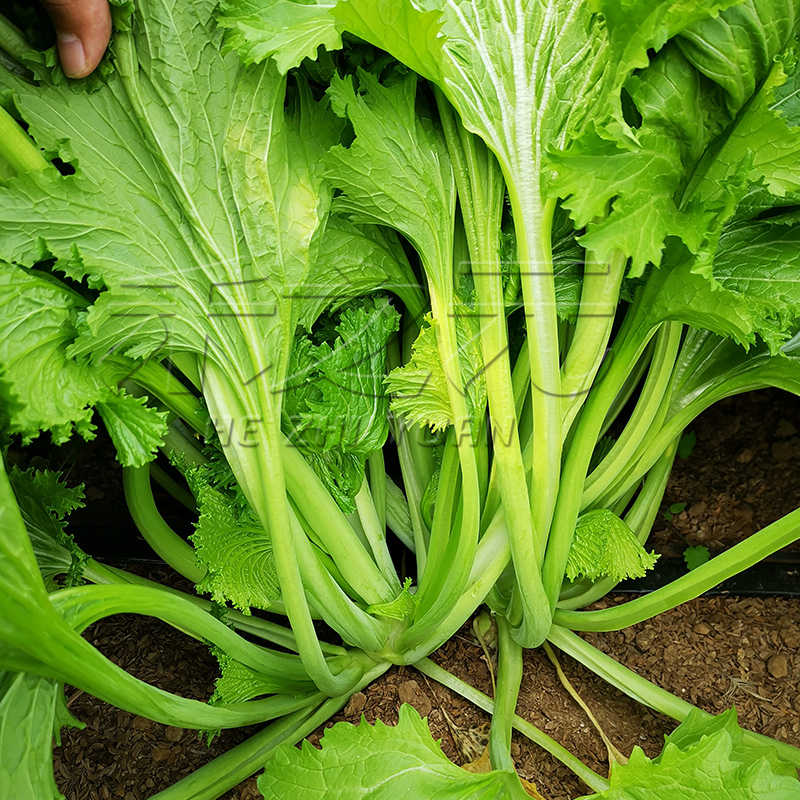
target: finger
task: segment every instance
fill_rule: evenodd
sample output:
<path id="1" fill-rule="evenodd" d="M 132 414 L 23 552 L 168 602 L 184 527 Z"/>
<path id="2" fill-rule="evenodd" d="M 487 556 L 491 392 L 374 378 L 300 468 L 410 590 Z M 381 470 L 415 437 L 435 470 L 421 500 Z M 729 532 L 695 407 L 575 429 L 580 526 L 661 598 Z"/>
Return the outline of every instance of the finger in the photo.
<path id="1" fill-rule="evenodd" d="M 67 77 L 78 78 L 86 76 L 96 68 L 107 47 L 111 32 L 111 18 L 108 0 L 44 0 L 44 5 L 53 22 L 57 34 L 58 48 L 62 67 Z"/>

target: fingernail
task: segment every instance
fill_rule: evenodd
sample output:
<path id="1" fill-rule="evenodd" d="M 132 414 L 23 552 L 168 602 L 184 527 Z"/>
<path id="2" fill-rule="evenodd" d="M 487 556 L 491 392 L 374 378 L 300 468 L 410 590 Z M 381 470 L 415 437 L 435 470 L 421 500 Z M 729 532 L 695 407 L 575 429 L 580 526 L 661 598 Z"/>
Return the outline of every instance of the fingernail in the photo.
<path id="1" fill-rule="evenodd" d="M 73 34 L 59 32 L 57 36 L 59 54 L 62 67 L 64 72 L 68 77 L 75 78 L 82 77 L 86 69 L 86 57 L 83 45 L 79 38 Z"/>

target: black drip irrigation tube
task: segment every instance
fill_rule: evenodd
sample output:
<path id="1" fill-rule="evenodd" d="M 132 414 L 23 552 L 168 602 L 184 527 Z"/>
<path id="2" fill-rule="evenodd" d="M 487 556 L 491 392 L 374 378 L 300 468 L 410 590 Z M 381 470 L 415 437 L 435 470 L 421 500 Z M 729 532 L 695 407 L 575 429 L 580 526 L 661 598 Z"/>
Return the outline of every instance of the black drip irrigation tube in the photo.
<path id="1" fill-rule="evenodd" d="M 732 577 L 705 593 L 706 596 L 719 595 L 792 597 L 800 597 L 800 550 L 784 550 L 770 556 L 746 570 Z M 613 592 L 631 594 L 645 594 L 667 585 L 688 572 L 681 551 L 669 548 L 664 550 L 654 569 L 644 577 L 622 582 L 615 588 Z M 721 552 L 712 550 L 710 554 L 712 558 Z"/>

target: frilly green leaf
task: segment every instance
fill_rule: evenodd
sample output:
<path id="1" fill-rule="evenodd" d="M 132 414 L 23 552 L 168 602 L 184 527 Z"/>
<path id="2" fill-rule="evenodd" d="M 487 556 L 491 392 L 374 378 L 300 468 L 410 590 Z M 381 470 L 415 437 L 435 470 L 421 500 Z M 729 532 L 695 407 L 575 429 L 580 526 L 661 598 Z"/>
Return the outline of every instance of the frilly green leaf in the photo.
<path id="1" fill-rule="evenodd" d="M 404 583 L 401 593 L 393 600 L 389 603 L 375 604 L 368 607 L 366 612 L 380 616 L 400 620 L 404 620 L 410 618 L 414 613 L 418 604 L 418 598 L 410 591 L 412 579 L 408 578 Z"/>
<path id="2" fill-rule="evenodd" d="M 281 596 L 273 558 L 272 543 L 267 533 L 245 501 L 241 492 L 229 493 L 209 483 L 209 475 L 202 467 L 186 469 L 184 473 L 197 500 L 199 512 L 195 533 L 190 537 L 196 549 L 198 561 L 209 570 L 197 587 L 199 592 L 210 594 L 213 601 L 224 603 L 228 601 L 248 615 L 252 607 L 267 609 Z"/>
<path id="3" fill-rule="evenodd" d="M 607 508 L 586 512 L 579 518 L 570 552 L 566 570 L 567 577 L 571 580 L 583 577 L 593 580 L 603 577 L 610 577 L 616 581 L 644 576 L 647 570 L 652 569 L 659 556 L 654 553 L 648 553 L 625 522 Z"/>
<path id="4" fill-rule="evenodd" d="M 83 584 L 82 574 L 84 566 L 90 557 L 75 543 L 72 536 L 66 532 L 66 516 L 77 508 L 83 507 L 83 486 L 69 488 L 63 483 L 61 473 L 49 471 L 21 470 L 15 467 L 9 473 L 9 479 L 27 530 L 45 586 L 50 592 L 60 588 L 54 579 L 59 575 L 66 575 L 65 586 Z"/>

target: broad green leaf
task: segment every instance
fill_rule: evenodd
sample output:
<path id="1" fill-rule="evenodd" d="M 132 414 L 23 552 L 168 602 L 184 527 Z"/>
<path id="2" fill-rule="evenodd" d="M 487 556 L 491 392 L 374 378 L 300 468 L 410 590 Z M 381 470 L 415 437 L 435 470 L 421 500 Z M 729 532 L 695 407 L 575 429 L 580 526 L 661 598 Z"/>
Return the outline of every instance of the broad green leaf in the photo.
<path id="1" fill-rule="evenodd" d="M 188 5 L 174 0 L 141 0 L 128 31 L 117 31 L 114 42 L 117 68 L 97 90 L 85 93 L 69 84 L 34 87 L 5 74 L 0 79 L 39 145 L 76 166 L 74 176 L 19 177 L 0 191 L 0 255 L 28 266 L 47 256 L 54 256 L 57 268 L 100 289 L 100 295 L 78 322 L 79 337 L 69 352 L 75 357 L 91 356 L 96 365 L 112 354 L 138 357 L 184 351 L 198 355 L 202 364 L 214 362 L 240 394 L 250 395 L 255 379 L 279 385 L 288 363 L 288 346 L 302 310 L 301 287 L 313 268 L 332 193 L 319 172 L 321 154 L 337 139 L 343 123 L 315 102 L 302 84 L 292 88 L 285 111 L 285 83 L 271 66 L 243 67 L 236 53 L 221 53 L 223 31 L 212 28 L 213 1 L 203 0 Z"/>
<path id="2" fill-rule="evenodd" d="M 581 244 L 595 254 L 599 263 L 606 263 L 616 249 L 632 256 L 632 275 L 641 275 L 649 262 L 660 263 L 665 237 L 678 231 L 691 249 L 697 252 L 709 225 L 708 215 L 693 215 L 678 208 L 674 199 L 686 174 L 678 143 L 658 130 L 642 132 L 639 145 L 621 145 L 595 135 L 587 135 L 564 155 L 553 155 L 552 163 L 558 176 L 551 184 L 551 192 L 568 197 L 563 204 L 569 209 L 578 227 L 589 225 L 587 234 L 581 238 Z M 571 193 L 571 187 L 578 186 L 579 175 L 581 180 L 579 192 Z M 613 200 L 610 213 L 605 212 Z"/>
<path id="3" fill-rule="evenodd" d="M 631 76 L 625 84 L 625 88 L 638 112 L 642 116 L 645 134 L 649 128 L 660 131 L 678 145 L 682 165 L 688 170 L 695 166 L 712 139 L 732 120 L 725 107 L 721 90 L 701 74 L 683 54 L 675 42 L 670 42 L 653 58 L 648 67 Z"/>
<path id="4" fill-rule="evenodd" d="M 799 10 L 797 0 L 748 0 L 732 6 L 717 17 L 704 19 L 685 28 L 676 39 L 676 43 L 689 60 L 703 73 L 725 90 L 729 106 L 735 114 L 755 92 L 758 84 L 771 69 L 773 60 L 785 47 L 791 37 Z"/>
<path id="5" fill-rule="evenodd" d="M 681 322 L 731 338 L 744 347 L 752 345 L 756 339 L 756 330 L 768 335 L 774 331 L 774 326 L 765 318 L 761 307 L 749 303 L 746 297 L 732 293 L 694 270 L 694 260 L 684 257 L 677 260 L 677 265 L 669 264 L 655 271 L 649 278 L 639 300 L 645 327 L 649 329 L 661 322 L 672 320 Z M 777 337 L 769 336 L 774 344 Z"/>
<path id="6" fill-rule="evenodd" d="M 61 726 L 85 727 L 69 714 L 64 703 L 63 685 L 52 679 L 26 673 L 0 672 L 0 785 L 5 796 L 17 800 L 64 800 L 64 796 L 58 791 L 53 772 L 53 737 L 60 741 Z"/>
<path id="7" fill-rule="evenodd" d="M 530 0 L 516 4 L 500 0 L 438 2 L 430 0 L 417 5 L 407 0 L 349 0 L 337 4 L 332 13 L 341 28 L 387 51 L 416 72 L 438 84 L 457 108 L 467 129 L 480 135 L 496 155 L 518 193 L 538 197 L 542 153 L 550 146 L 564 141 L 569 131 L 576 130 L 594 101 L 603 93 L 605 63 L 603 56 L 605 37 L 603 24 L 592 16 L 586 2 L 558 0 L 541 3 Z M 263 2 L 263 15 L 273 20 L 271 4 Z M 235 15 L 229 10 L 229 23 L 236 24 Z M 252 31 L 242 30 L 242 35 L 253 38 Z"/>
<path id="8" fill-rule="evenodd" d="M 389 292 L 397 295 L 412 318 L 419 322 L 424 314 L 425 302 L 421 287 L 411 268 L 397 236 L 392 229 L 374 225 L 355 225 L 342 216 L 334 215 L 329 219 L 319 246 L 318 260 L 333 277 L 317 281 L 312 278 L 304 287 L 304 312 L 300 322 L 310 326 L 325 308 L 336 309 L 356 297 Z"/>
<path id="9" fill-rule="evenodd" d="M 712 281 L 697 272 L 694 261 L 667 258 L 667 265 L 650 276 L 642 294 L 642 306 L 650 324 L 668 320 L 676 320 L 732 338 L 745 347 L 752 345 L 760 335 L 774 355 L 796 331 L 800 313 L 800 227 L 792 214 L 766 220 L 731 224 L 720 236 L 714 262 Z"/>
<path id="10" fill-rule="evenodd" d="M 358 727 L 342 722 L 327 730 L 318 749 L 304 741 L 301 751 L 289 744 L 280 747 L 257 782 L 265 800 L 279 800 L 300 793 L 305 800 L 395 800 L 408 797 L 436 800 L 519 800 L 528 797 L 516 775 L 508 772 L 470 773 L 456 766 L 448 760 L 432 737 L 427 725 L 412 707 L 402 705 L 397 726 L 389 727 L 379 721 L 372 727 L 363 721 Z"/>
<path id="11" fill-rule="evenodd" d="M 226 44 L 237 50 L 247 62 L 258 63 L 271 56 L 282 74 L 297 66 L 306 58 L 316 59 L 318 47 L 323 46 L 330 50 L 337 50 L 342 46 L 341 37 L 336 21 L 331 12 L 336 2 L 305 2 L 294 0 L 278 0 L 266 6 L 257 0 L 231 0 L 222 4 L 219 20 L 222 27 L 230 29 Z"/>
<path id="12" fill-rule="evenodd" d="M 483 0 L 479 2 L 428 0 L 415 4 L 406 0 L 343 0 L 331 11 L 340 28 L 386 50 L 413 70 L 438 84 L 458 111 L 466 128 L 481 137 L 497 157 L 507 182 L 518 228 L 531 242 L 537 234 L 545 191 L 546 153 L 561 150 L 593 125 L 599 130 L 608 128 L 612 136 L 637 142 L 621 119 L 620 91 L 633 70 L 648 66 L 651 53 L 690 25 L 711 17 L 740 0 L 684 0 L 680 2 L 629 0 L 621 3 L 604 0 L 524 0 L 515 4 L 504 0 Z M 649 260 L 658 259 L 665 236 L 685 227 L 685 214 L 653 201 L 641 206 L 641 187 L 634 178 L 643 167 L 649 167 L 648 176 L 661 180 L 656 194 L 675 190 L 683 173 L 674 165 L 673 148 L 654 141 L 636 164 L 628 159 L 622 173 L 636 189 L 636 198 L 623 199 L 623 209 L 636 216 L 620 233 L 595 243 L 605 253 L 618 246 L 635 258 L 638 270 Z M 585 171 L 577 168 L 573 180 L 559 183 L 559 194 L 592 198 L 598 187 L 584 187 Z M 690 227 L 685 231 L 689 243 L 697 246 L 698 233 Z M 248 0 L 250 11 L 260 0 Z M 637 240 L 644 230 L 648 237 L 642 242 Z M 263 3 L 267 17 L 271 16 L 268 3 Z"/>
<path id="13" fill-rule="evenodd" d="M 736 202 L 743 201 L 743 208 L 750 216 L 777 205 L 789 205 L 800 192 L 800 168 L 797 163 L 800 152 L 800 114 L 796 113 L 795 98 L 800 87 L 800 72 L 790 52 L 775 62 L 756 95 L 741 110 L 732 124 L 700 164 L 687 189 L 687 198 L 708 205 Z"/>
<path id="14" fill-rule="evenodd" d="M 372 75 L 362 70 L 358 77 L 361 94 L 357 93 L 352 76 L 334 81 L 329 91 L 334 110 L 350 119 L 357 137 L 349 148 L 334 147 L 327 157 L 329 178 L 345 193 L 336 200 L 335 210 L 358 221 L 376 223 L 393 227 L 405 235 L 416 248 L 425 266 L 429 281 L 440 287 L 452 287 L 452 249 L 455 190 L 452 169 L 443 139 L 427 115 L 418 113 L 416 78 L 412 73 L 390 86 L 384 86 Z"/>
<path id="15" fill-rule="evenodd" d="M 648 262 L 659 263 L 666 238 L 679 237 L 694 254 L 702 254 L 702 264 L 710 265 L 718 233 L 744 195 L 755 185 L 765 184 L 773 195 L 782 197 L 795 190 L 800 174 L 796 166 L 797 138 L 773 103 L 773 90 L 786 82 L 786 70 L 793 74 L 793 57 L 780 54 L 789 39 L 797 3 L 793 0 L 773 19 L 764 7 L 757 11 L 747 3 L 710 18 L 707 13 L 725 4 L 673 4 L 659 25 L 664 39 L 683 29 L 685 38 L 670 43 L 653 59 L 642 49 L 632 63 L 644 68 L 624 84 L 641 121 L 625 137 L 599 122 L 565 152 L 551 155 L 557 174 L 550 191 L 564 197 L 577 225 L 589 226 L 581 243 L 604 260 L 617 248 L 632 257 L 632 274 L 641 275 Z M 635 49 L 635 38 L 615 43 L 618 34 L 638 18 L 635 6 L 647 16 L 646 29 L 669 4 L 623 3 L 628 9 L 605 9 L 613 49 Z M 744 40 L 738 48 L 715 49 L 722 31 L 734 32 Z M 728 105 L 734 114 L 757 89 L 757 98 L 746 105 L 731 125 L 719 89 L 728 91 Z M 738 89 L 729 83 L 715 84 L 711 61 L 717 59 L 719 70 L 739 81 Z M 763 88 L 760 82 L 771 68 L 770 76 Z M 706 49 L 704 55 L 697 50 L 701 42 Z"/>
<path id="16" fill-rule="evenodd" d="M 717 14 L 721 10 L 739 4 L 740 0 L 635 0 L 588 0 L 592 9 L 602 13 L 609 30 L 609 45 L 614 63 L 619 65 L 621 76 L 626 76 L 634 69 L 646 67 L 649 61 L 649 50 L 660 50 L 668 40 L 688 27 Z"/>
<path id="17" fill-rule="evenodd" d="M 381 38 L 381 46 L 426 78 L 438 75 L 437 55 L 439 48 L 437 41 L 440 27 L 439 14 L 434 11 L 424 11 L 405 1 L 383 4 L 380 18 L 376 18 L 371 7 L 363 4 L 328 2 L 305 2 L 301 0 L 280 0 L 276 3 L 259 0 L 229 0 L 221 7 L 220 24 L 231 31 L 227 40 L 246 60 L 258 63 L 271 56 L 282 73 L 299 65 L 305 57 L 314 57 L 320 44 L 331 50 L 341 48 L 341 32 L 345 29 L 365 39 Z"/>
<path id="18" fill-rule="evenodd" d="M 745 300 L 752 309 L 755 319 L 754 328 L 773 348 L 787 339 L 795 332 L 800 315 L 800 223 L 788 225 L 752 222 L 730 228 L 722 234 L 714 263 L 714 278 L 724 289 Z"/>
<path id="19" fill-rule="evenodd" d="M 402 402 L 394 408 L 416 421 L 430 423 L 437 429 L 469 415 L 465 423 L 475 432 L 486 403 L 477 317 L 467 304 L 455 301 L 454 246 L 455 188 L 453 171 L 442 134 L 437 128 L 417 92 L 417 79 L 411 73 L 382 85 L 372 74 L 359 70 L 359 88 L 365 92 L 360 96 L 351 77 L 334 82 L 329 92 L 335 110 L 349 117 L 357 137 L 350 148 L 334 147 L 328 156 L 330 178 L 345 193 L 335 201 L 336 210 L 357 220 L 394 226 L 415 246 L 425 268 L 437 336 L 423 338 L 416 363 L 409 365 L 409 384 L 400 390 L 404 396 L 414 395 L 410 402 L 415 408 L 401 409 Z M 429 384 L 437 388 L 419 395 L 418 389 Z M 429 379 L 425 372 L 432 368 L 438 373 Z"/>
<path id="20" fill-rule="evenodd" d="M 76 320 L 87 304 L 82 297 L 47 274 L 0 263 L 0 364 L 17 402 L 17 408 L 10 414 L 9 431 L 21 433 L 26 441 L 36 436 L 40 430 L 49 430 L 56 444 L 65 441 L 75 430 L 86 438 L 93 437 L 92 406 L 97 407 L 117 448 L 119 459 L 125 466 L 140 466 L 153 458 L 166 430 L 164 415 L 143 406 L 143 402 L 117 389 L 117 384 L 132 368 L 122 359 L 106 359 L 97 364 L 79 363 L 69 357 L 69 348 L 77 335 Z M 42 392 L 44 386 L 52 387 L 50 391 Z"/>
<path id="21" fill-rule="evenodd" d="M 773 800 L 795 800 L 800 797 L 800 783 L 793 765 L 780 761 L 775 751 L 767 745 L 760 747 L 744 744 L 742 731 L 737 723 L 735 710 L 731 709 L 716 717 L 705 719 L 696 710 L 667 738 L 662 753 L 652 761 L 646 757 L 641 749 L 635 747 L 628 764 L 614 764 L 610 776 L 610 789 L 590 797 L 594 800 L 671 800 L 679 797 L 686 800 L 752 800 L 757 797 Z M 580 800 L 591 800 L 589 795 Z"/>
<path id="22" fill-rule="evenodd" d="M 12 411 L 9 423 L 9 432 L 22 434 L 25 439 L 32 439 L 42 430 L 51 430 L 55 443 L 67 440 L 74 428 L 87 439 L 93 435 L 91 406 L 112 391 L 111 376 L 86 364 L 78 364 L 67 357 L 67 349 L 76 336 L 75 324 L 77 313 L 85 308 L 86 303 L 79 295 L 41 273 L 31 272 L 0 262 L 0 364 L 3 368 L 4 377 L 17 401 L 17 408 Z"/>
<path id="23" fill-rule="evenodd" d="M 697 414 L 717 400 L 743 392 L 772 387 L 800 395 L 800 334 L 796 334 L 774 355 L 766 345 L 759 343 L 748 351 L 731 339 L 723 338 L 709 331 L 689 329 L 682 357 L 674 372 L 669 405 L 666 414 L 667 419 L 683 419 L 687 426 Z"/>
<path id="24" fill-rule="evenodd" d="M 648 263 L 660 263 L 666 237 L 679 236 L 692 252 L 698 253 L 724 205 L 683 203 L 683 193 L 689 177 L 711 141 L 729 118 L 720 101 L 720 92 L 692 66 L 674 45 L 670 44 L 642 71 L 628 80 L 625 88 L 642 122 L 635 128 L 635 140 L 626 138 L 612 139 L 602 130 L 589 131 L 564 153 L 552 153 L 550 160 L 556 174 L 549 184 L 551 192 L 566 198 L 562 203 L 571 213 L 577 227 L 587 226 L 587 232 L 579 241 L 603 264 L 617 249 L 632 257 L 631 275 L 641 275 Z"/>
<path id="25" fill-rule="evenodd" d="M 659 556 L 654 553 L 648 553 L 628 525 L 607 508 L 587 512 L 579 517 L 566 568 L 566 575 L 571 580 L 583 577 L 593 580 L 603 577 L 611 577 L 614 581 L 645 576 L 646 571 L 653 568 Z"/>
<path id="26" fill-rule="evenodd" d="M 97 403 L 97 409 L 102 417 L 117 452 L 118 459 L 124 466 L 139 467 L 154 459 L 159 447 L 163 444 L 163 440 L 167 427 L 166 422 L 167 412 L 158 412 L 147 405 L 145 397 L 136 398 L 126 394 L 110 395 Z"/>
<path id="27" fill-rule="evenodd" d="M 402 0 L 378 2 L 352 1 L 339 3 L 334 12 L 353 33 L 392 53 L 399 60 L 440 85 L 459 112 L 467 129 L 480 135 L 497 156 L 504 171 L 519 192 L 536 192 L 539 181 L 538 169 L 544 149 L 561 139 L 585 117 L 590 99 L 602 91 L 604 62 L 600 57 L 605 39 L 602 24 L 593 19 L 586 3 L 557 0 L 541 3 L 530 0 L 516 4 L 498 0 L 439 2 L 428 0 L 417 6 Z M 532 176 L 535 185 L 526 188 L 521 181 Z M 383 20 L 395 21 L 390 28 Z"/>
<path id="28" fill-rule="evenodd" d="M 435 3 L 415 3 L 410 0 L 390 0 L 386 2 L 372 3 L 367 0 L 345 0 L 334 5 L 333 14 L 341 28 L 388 52 L 421 76 L 441 84 L 443 79 L 441 59 L 443 37 L 441 7 Z"/>

